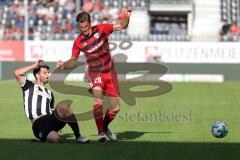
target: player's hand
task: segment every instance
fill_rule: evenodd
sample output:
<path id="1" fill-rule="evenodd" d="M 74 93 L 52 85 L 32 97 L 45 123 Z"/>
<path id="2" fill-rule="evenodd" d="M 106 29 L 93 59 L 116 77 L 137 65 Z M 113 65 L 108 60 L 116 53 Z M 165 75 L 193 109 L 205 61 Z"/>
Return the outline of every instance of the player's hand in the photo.
<path id="1" fill-rule="evenodd" d="M 124 7 L 122 11 L 124 17 L 130 17 L 131 16 L 132 8 L 128 7 Z"/>
<path id="2" fill-rule="evenodd" d="M 41 63 L 45 62 L 43 60 L 39 59 L 35 62 L 34 66 L 35 64 L 35 67 L 38 67 Z"/>
<path id="3" fill-rule="evenodd" d="M 59 60 L 56 64 L 56 68 L 62 70 L 64 69 L 64 62 Z"/>

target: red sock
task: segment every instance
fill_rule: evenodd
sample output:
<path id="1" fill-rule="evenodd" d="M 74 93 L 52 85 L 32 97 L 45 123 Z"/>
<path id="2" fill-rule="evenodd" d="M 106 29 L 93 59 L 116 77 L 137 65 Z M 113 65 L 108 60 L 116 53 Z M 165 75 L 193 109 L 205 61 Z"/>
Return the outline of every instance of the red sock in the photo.
<path id="1" fill-rule="evenodd" d="M 94 116 L 98 131 L 98 133 L 104 132 L 103 131 L 103 106 L 98 104 L 95 104 L 94 107 Z"/>
<path id="2" fill-rule="evenodd" d="M 111 111 L 108 109 L 106 112 L 104 119 L 104 131 L 107 131 L 108 130 L 108 126 L 111 122 L 116 116 L 116 113 Z"/>

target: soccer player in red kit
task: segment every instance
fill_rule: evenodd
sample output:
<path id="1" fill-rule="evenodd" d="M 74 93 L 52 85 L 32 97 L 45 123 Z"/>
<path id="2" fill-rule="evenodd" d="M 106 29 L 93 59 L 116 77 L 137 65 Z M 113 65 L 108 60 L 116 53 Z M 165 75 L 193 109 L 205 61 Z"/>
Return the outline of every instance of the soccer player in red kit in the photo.
<path id="1" fill-rule="evenodd" d="M 113 24 L 100 24 L 92 27 L 91 24 L 90 14 L 86 12 L 82 12 L 77 15 L 76 20 L 78 22 L 77 25 L 81 32 L 81 34 L 75 39 L 72 50 L 72 56 L 67 62 L 59 61 L 57 62 L 56 67 L 63 70 L 73 68 L 77 63 L 80 52 L 83 52 L 86 58 L 87 70 L 86 76 L 89 82 L 90 86 L 89 90 L 94 96 L 94 116 L 98 131 L 99 139 L 100 142 L 104 142 L 106 139 L 105 135 L 111 140 L 116 141 L 117 137 L 112 133 L 108 126 L 112 120 L 113 120 L 120 109 L 119 99 L 120 95 L 119 90 L 117 76 L 112 58 L 110 54 L 109 44 L 108 39 L 110 34 L 114 31 L 119 31 L 127 28 L 129 21 L 131 13 L 131 9 L 126 7 L 122 11 L 121 19 L 119 23 Z M 110 106 L 107 110 L 104 117 L 103 110 L 103 96 L 107 96 Z"/>

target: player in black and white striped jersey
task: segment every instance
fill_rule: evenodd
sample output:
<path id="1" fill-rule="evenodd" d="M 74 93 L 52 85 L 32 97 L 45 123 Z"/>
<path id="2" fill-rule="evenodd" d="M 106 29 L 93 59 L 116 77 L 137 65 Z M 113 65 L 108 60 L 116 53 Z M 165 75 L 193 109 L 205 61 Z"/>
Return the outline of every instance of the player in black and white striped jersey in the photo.
<path id="1" fill-rule="evenodd" d="M 48 83 L 49 75 L 49 67 L 46 65 L 39 65 L 43 61 L 39 60 L 37 62 L 29 66 L 23 67 L 15 70 L 15 76 L 21 87 L 23 91 L 24 108 L 26 116 L 32 123 L 32 129 L 35 137 L 42 141 L 47 141 L 55 143 L 58 143 L 60 139 L 58 132 L 67 124 L 71 127 L 78 142 L 86 144 L 90 140 L 85 137 L 80 135 L 79 127 L 76 118 L 71 109 L 69 104 L 66 102 L 62 102 L 57 105 L 54 110 L 54 97 L 52 92 L 48 89 L 43 86 Z M 37 82 L 34 83 L 28 80 L 24 75 L 26 72 L 33 70 L 33 74 Z"/>
<path id="2" fill-rule="evenodd" d="M 26 79 L 25 78 L 25 82 L 23 86 L 22 86 L 24 101 L 24 105 L 25 113 L 27 117 L 30 121 L 34 121 L 32 120 L 35 119 L 40 116 L 48 114 L 52 114 L 52 110 L 54 110 L 54 97 L 51 91 L 46 88 L 43 86 L 38 84 L 34 84 L 34 83 Z M 41 68 L 44 68 L 48 70 L 48 67 L 46 66 L 41 66 Z M 33 70 L 35 71 L 35 72 L 39 70 L 37 69 Z M 36 73 L 33 74 L 36 75 Z"/>

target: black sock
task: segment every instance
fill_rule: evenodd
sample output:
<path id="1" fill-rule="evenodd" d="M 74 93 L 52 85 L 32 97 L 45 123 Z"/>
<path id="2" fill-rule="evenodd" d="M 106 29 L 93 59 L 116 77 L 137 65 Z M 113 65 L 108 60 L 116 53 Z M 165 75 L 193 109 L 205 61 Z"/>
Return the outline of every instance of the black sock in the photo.
<path id="1" fill-rule="evenodd" d="M 67 123 L 71 128 L 74 133 L 76 139 L 78 139 L 80 136 L 80 132 L 79 127 L 77 122 L 67 122 Z"/>
<path id="2" fill-rule="evenodd" d="M 75 115 L 74 114 L 67 118 L 68 120 L 67 124 L 69 125 L 74 133 L 76 139 L 78 139 L 80 136 L 80 132 L 79 128 Z"/>

